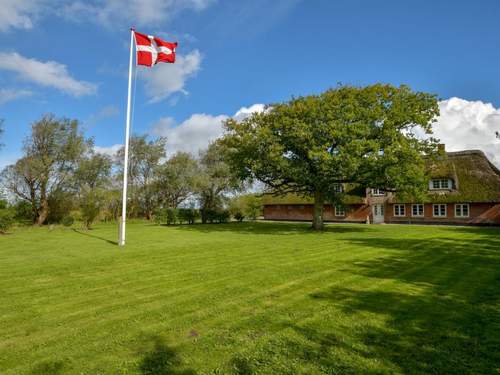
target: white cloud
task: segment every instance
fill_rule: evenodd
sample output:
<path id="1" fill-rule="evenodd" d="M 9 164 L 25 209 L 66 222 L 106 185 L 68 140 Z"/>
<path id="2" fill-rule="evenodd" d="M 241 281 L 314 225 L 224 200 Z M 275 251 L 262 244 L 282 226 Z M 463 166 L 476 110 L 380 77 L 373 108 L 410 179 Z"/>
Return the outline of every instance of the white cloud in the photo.
<path id="1" fill-rule="evenodd" d="M 116 155 L 116 153 L 124 146 L 121 144 L 114 144 L 116 145 L 108 146 L 109 147 L 103 146 L 104 147 L 98 146 L 94 146 L 94 149 L 96 153 L 98 153 L 110 156 L 112 157 Z"/>
<path id="2" fill-rule="evenodd" d="M 92 126 L 102 120 L 117 116 L 120 112 L 119 108 L 113 105 L 109 105 L 104 107 L 103 107 L 95 113 L 89 116 L 89 118 L 84 122 L 88 126 Z"/>
<path id="3" fill-rule="evenodd" d="M 30 96 L 34 93 L 28 90 L 18 89 L 0 89 L 0 104 L 3 104 L 7 102 L 21 98 Z"/>
<path id="4" fill-rule="evenodd" d="M 11 71 L 17 73 L 20 78 L 26 81 L 32 82 L 43 86 L 52 87 L 76 97 L 95 94 L 97 90 L 97 85 L 83 81 L 79 81 L 70 76 L 66 66 L 57 62 L 53 61 L 42 62 L 37 60 L 24 57 L 14 52 L 12 53 L 0 53 L 0 69 Z"/>
<path id="5" fill-rule="evenodd" d="M 142 69 L 139 73 L 144 82 L 146 94 L 152 102 L 156 102 L 166 98 L 172 94 L 178 92 L 188 93 L 184 88 L 187 80 L 196 75 L 200 68 L 202 56 L 197 49 L 184 56 L 177 54 L 175 64 L 157 64 L 154 69 L 146 68 Z"/>
<path id="6" fill-rule="evenodd" d="M 189 152 L 196 155 L 198 151 L 207 147 L 209 143 L 222 136 L 223 132 L 222 123 L 230 117 L 226 115 L 221 115 L 215 116 L 207 114 L 194 114 L 176 127 L 176 121 L 170 117 L 166 117 L 162 118 L 151 128 L 150 133 L 157 136 L 163 136 L 167 137 L 167 153 L 171 155 L 178 151 Z M 238 121 L 249 116 L 251 113 L 263 111 L 264 105 L 260 104 L 256 104 L 249 107 L 243 107 L 232 116 Z"/>
<path id="7" fill-rule="evenodd" d="M 175 126 L 175 122 L 172 118 L 166 117 L 159 120 L 152 128 L 151 133 L 154 135 L 167 137 L 167 151 L 169 155 L 173 154 L 178 151 L 189 152 L 195 154 L 201 149 L 206 148 L 208 144 L 218 138 L 222 135 L 222 122 L 229 117 L 224 115 L 214 116 L 206 114 L 195 114 L 177 126 Z"/>
<path id="8" fill-rule="evenodd" d="M 40 0 L 2 0 L 0 7 L 0 32 L 8 31 L 11 29 L 32 29 L 34 20 L 40 11 L 42 5 Z"/>
<path id="9" fill-rule="evenodd" d="M 266 109 L 264 104 L 255 104 L 249 107 L 243 107 L 239 109 L 233 117 L 236 121 L 241 121 L 249 116 L 254 113 L 262 112 Z"/>
<path id="10" fill-rule="evenodd" d="M 495 132 L 500 130 L 500 109 L 496 108 L 490 103 L 485 103 L 481 101 L 469 101 L 454 97 L 439 103 L 440 113 L 437 123 L 434 124 L 434 136 L 438 138 L 445 144 L 448 151 L 457 151 L 471 149 L 478 149 L 483 151 L 493 163 L 500 167 L 500 140 L 495 137 Z"/>
<path id="11" fill-rule="evenodd" d="M 96 0 L 92 1 L 77 1 L 68 3 L 60 8 L 58 12 L 60 15 L 74 21 L 81 22 L 92 21 L 107 27 L 116 26 L 117 23 L 139 26 L 146 26 L 150 27 L 154 26 L 163 25 L 174 17 L 180 12 L 184 10 L 192 10 L 199 11 L 204 9 L 216 1 L 212 0 L 129 0 L 125 1 L 121 0 Z"/>

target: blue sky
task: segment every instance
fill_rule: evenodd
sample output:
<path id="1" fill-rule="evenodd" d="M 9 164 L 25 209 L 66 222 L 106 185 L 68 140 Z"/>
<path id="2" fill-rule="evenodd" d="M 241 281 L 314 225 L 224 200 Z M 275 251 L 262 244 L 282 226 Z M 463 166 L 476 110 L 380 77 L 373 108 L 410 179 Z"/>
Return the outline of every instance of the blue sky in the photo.
<path id="1" fill-rule="evenodd" d="M 500 130 L 500 29 L 498 25 L 500 2 L 494 0 L 470 1 L 272 0 L 142 0 L 127 1 L 3 0 L 0 15 L 0 117 L 5 120 L 4 148 L 0 152 L 0 167 L 13 162 L 20 155 L 23 139 L 29 132 L 29 125 L 46 113 L 79 119 L 85 127 L 86 134 L 93 137 L 100 151 L 109 152 L 123 143 L 129 45 L 129 27 L 133 25 L 139 31 L 179 42 L 177 63 L 173 65 L 161 64 L 152 69 L 138 68 L 133 131 L 153 135 L 166 135 L 169 139 L 169 153 L 179 150 L 195 151 L 220 134 L 222 119 L 262 108 L 261 104 L 285 100 L 295 96 L 320 92 L 339 83 L 362 85 L 378 82 L 409 85 L 413 88 L 437 94 L 441 100 L 442 115 L 436 127 L 436 133 L 450 149 L 479 148 L 484 150 L 493 161 L 500 165 L 500 140 L 494 139 L 494 130 Z"/>

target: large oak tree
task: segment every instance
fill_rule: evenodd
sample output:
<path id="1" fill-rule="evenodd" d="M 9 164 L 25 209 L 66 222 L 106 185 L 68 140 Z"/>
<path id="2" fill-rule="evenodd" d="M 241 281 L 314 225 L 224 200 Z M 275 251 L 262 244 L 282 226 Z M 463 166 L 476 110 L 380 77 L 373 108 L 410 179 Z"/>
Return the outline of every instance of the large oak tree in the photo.
<path id="1" fill-rule="evenodd" d="M 375 187 L 396 191 L 400 194 L 419 194 L 425 187 L 424 157 L 435 149 L 436 141 L 432 138 L 423 139 L 416 134 L 432 134 L 432 123 L 439 113 L 436 96 L 421 92 L 415 92 L 406 86 L 395 87 L 390 85 L 378 84 L 364 87 L 341 86 L 318 95 L 295 98 L 287 102 L 270 105 L 264 112 L 255 114 L 240 122 L 230 119 L 225 122 L 226 133 L 221 142 L 227 150 L 227 160 L 234 171 L 243 179 L 256 179 L 267 185 L 275 194 L 292 193 L 314 196 L 314 210 L 313 229 L 323 228 L 323 209 L 325 201 L 336 201 L 339 194 L 335 188 L 338 184 L 359 184 L 366 187 Z"/>

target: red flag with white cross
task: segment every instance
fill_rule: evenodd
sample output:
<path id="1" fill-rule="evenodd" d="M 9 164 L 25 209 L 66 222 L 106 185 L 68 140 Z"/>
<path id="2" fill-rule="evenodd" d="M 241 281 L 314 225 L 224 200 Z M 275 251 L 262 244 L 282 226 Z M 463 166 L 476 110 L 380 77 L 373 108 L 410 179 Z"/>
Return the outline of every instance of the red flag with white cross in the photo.
<path id="1" fill-rule="evenodd" d="M 157 37 L 140 33 L 134 31 L 137 56 L 137 65 L 143 65 L 151 67 L 159 62 L 174 63 L 175 61 L 175 51 L 177 46 L 177 42 L 167 42 Z"/>
<path id="2" fill-rule="evenodd" d="M 124 157 L 123 184 L 122 203 L 122 214 L 120 220 L 118 246 L 125 246 L 125 237 L 127 210 L 126 211 L 127 201 L 128 167 L 129 141 L 131 117 L 132 76 L 133 66 L 133 48 L 135 40 L 136 54 L 136 64 L 151 67 L 159 62 L 174 63 L 176 58 L 176 53 L 177 42 L 168 42 L 156 37 L 136 32 L 132 27 L 130 30 L 130 44 L 129 67 L 127 106 Z"/>

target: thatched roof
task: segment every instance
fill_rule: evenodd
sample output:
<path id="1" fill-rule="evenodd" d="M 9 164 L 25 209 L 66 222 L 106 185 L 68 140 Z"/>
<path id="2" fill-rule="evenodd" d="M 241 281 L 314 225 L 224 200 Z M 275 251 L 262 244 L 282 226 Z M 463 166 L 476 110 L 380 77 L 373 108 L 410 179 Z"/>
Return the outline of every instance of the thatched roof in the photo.
<path id="1" fill-rule="evenodd" d="M 454 182 L 454 187 L 451 191 L 441 192 L 437 192 L 429 191 L 427 195 L 427 201 L 432 202 L 500 202 L 500 171 L 490 162 L 482 151 L 478 150 L 469 150 L 457 152 L 448 152 L 429 165 L 429 172 L 430 178 L 451 178 Z"/>
<path id="2" fill-rule="evenodd" d="M 428 171 L 429 179 L 438 178 L 448 178 L 454 180 L 454 186 L 452 190 L 442 191 L 429 191 L 423 200 L 425 202 L 438 202 L 442 203 L 453 202 L 491 202 L 500 203 L 500 171 L 490 162 L 481 150 L 468 150 L 457 152 L 447 152 L 428 163 Z M 313 204 L 313 198 L 308 196 L 299 196 L 292 194 L 281 196 L 265 194 L 263 200 L 263 205 L 280 204 Z M 343 204 L 358 204 L 364 202 L 365 194 L 365 189 L 358 186 L 345 186 L 345 193 L 342 200 Z M 404 202 L 396 198 L 392 198 L 391 202 Z"/>

